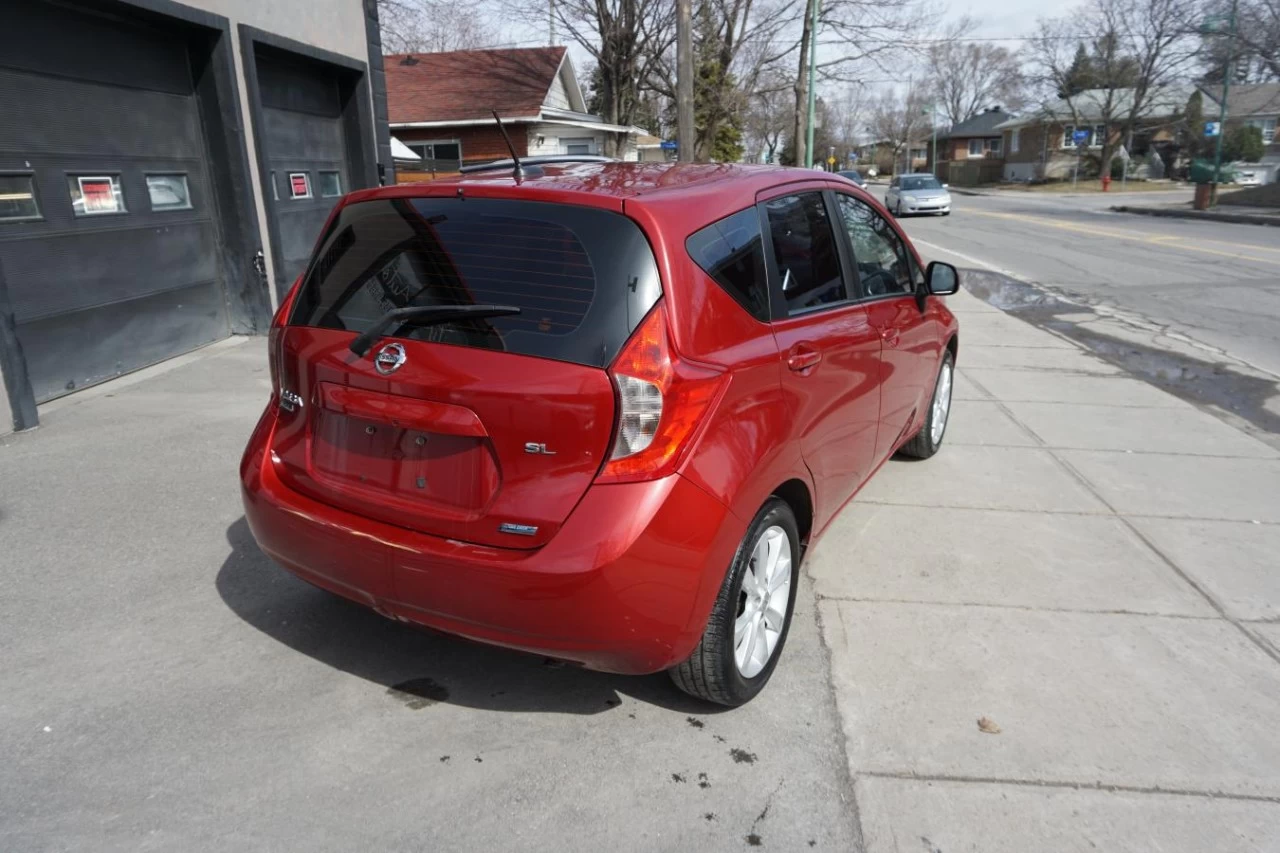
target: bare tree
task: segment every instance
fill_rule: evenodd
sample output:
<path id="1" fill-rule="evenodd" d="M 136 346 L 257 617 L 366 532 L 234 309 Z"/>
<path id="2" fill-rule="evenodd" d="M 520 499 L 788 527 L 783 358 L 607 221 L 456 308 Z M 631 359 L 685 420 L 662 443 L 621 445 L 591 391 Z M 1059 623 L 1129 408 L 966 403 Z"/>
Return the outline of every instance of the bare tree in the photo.
<path id="1" fill-rule="evenodd" d="M 1236 63 L 1253 60 L 1257 67 L 1256 76 L 1263 81 L 1280 79 L 1280 0 L 1237 0 L 1237 22 L 1233 53 Z M 1204 47 L 1205 60 L 1209 67 L 1209 76 L 1219 81 L 1226 51 L 1224 39 L 1220 35 L 1209 38 Z M 1204 0 L 1199 13 L 1205 17 L 1216 17 L 1224 21 L 1230 13 L 1231 0 Z"/>
<path id="2" fill-rule="evenodd" d="M 402 53 L 427 53 L 474 49 L 491 46 L 501 40 L 501 34 L 490 25 L 477 5 L 463 0 L 378 0 L 378 14 L 384 52 L 389 54 Z"/>
<path id="3" fill-rule="evenodd" d="M 760 88 L 749 96 L 744 122 L 748 146 L 748 153 L 754 155 L 753 159 L 763 154 L 767 162 L 777 163 L 785 135 L 794 129 L 794 103 L 789 82 L 779 73 L 760 79 Z"/>
<path id="4" fill-rule="evenodd" d="M 950 125 L 958 124 L 973 117 L 987 107 L 998 104 L 1016 112 L 1024 103 L 1023 90 L 1022 57 L 1004 47 L 988 43 L 963 40 L 963 34 L 972 30 L 973 22 L 968 18 L 959 20 L 949 31 L 951 38 L 930 45 L 926 52 L 925 63 L 932 95 L 940 113 Z"/>
<path id="5" fill-rule="evenodd" d="M 1078 125 L 1083 109 L 1089 120 L 1106 126 L 1100 153 L 1100 164 L 1105 175 L 1118 141 L 1130 141 L 1135 128 L 1167 97 L 1171 86 L 1186 77 L 1198 54 L 1191 25 L 1196 15 L 1194 0 L 1091 0 L 1078 14 L 1065 18 L 1041 21 L 1031 49 L 1043 80 L 1062 96 L 1069 118 Z M 1090 88 L 1079 92 L 1080 55 L 1086 52 L 1089 65 L 1087 77 Z M 1069 36 L 1075 34 L 1084 35 L 1085 52 Z"/>
<path id="6" fill-rule="evenodd" d="M 645 84 L 668 53 L 674 53 L 676 4 L 670 0 L 556 0 L 550 10 L 556 29 L 590 56 L 598 69 L 594 76 L 594 100 L 601 117 L 608 123 L 631 126 L 645 110 Z M 532 27 L 544 27 L 548 20 L 547 0 L 501 0 L 504 12 Z M 617 156 L 620 139 L 611 134 L 606 140 L 606 154 Z"/>
<path id="7" fill-rule="evenodd" d="M 921 142 L 929 130 L 929 114 L 922 89 L 911 87 L 902 92 L 896 89 L 883 90 L 872 104 L 869 111 L 870 119 L 869 129 L 876 143 L 890 146 L 895 165 L 904 150 L 908 152 L 907 164 L 909 169 L 909 150 L 913 143 Z"/>
<path id="8" fill-rule="evenodd" d="M 933 12 L 925 0 L 808 0 L 798 43 L 798 72 L 794 87 L 796 110 L 795 138 L 798 164 L 805 161 L 805 136 L 808 94 L 809 50 L 824 46 L 815 65 L 819 80 L 835 82 L 859 82 L 869 67 L 900 75 L 902 59 L 915 59 L 918 43 L 913 36 L 930 31 Z M 820 37 L 815 45 L 811 25 L 814 4 L 818 4 Z"/>

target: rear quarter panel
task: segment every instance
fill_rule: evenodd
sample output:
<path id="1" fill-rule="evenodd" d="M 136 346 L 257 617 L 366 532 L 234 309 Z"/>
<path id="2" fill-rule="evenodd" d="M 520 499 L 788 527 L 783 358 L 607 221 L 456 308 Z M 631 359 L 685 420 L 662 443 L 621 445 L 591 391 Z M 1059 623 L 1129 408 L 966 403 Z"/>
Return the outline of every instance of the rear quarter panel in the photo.
<path id="1" fill-rule="evenodd" d="M 649 236 L 659 263 L 675 347 L 683 358 L 729 368 L 730 383 L 681 469 L 682 474 L 726 505 L 741 521 L 749 521 L 777 487 L 793 477 L 801 479 L 812 494 L 812 482 L 801 458 L 799 442 L 793 434 L 781 383 L 779 354 L 771 326 L 752 317 L 691 259 L 684 244 L 689 235 L 703 226 L 751 205 L 742 204 L 715 211 L 682 209 L 668 202 L 657 206 L 628 200 L 627 211 Z"/>

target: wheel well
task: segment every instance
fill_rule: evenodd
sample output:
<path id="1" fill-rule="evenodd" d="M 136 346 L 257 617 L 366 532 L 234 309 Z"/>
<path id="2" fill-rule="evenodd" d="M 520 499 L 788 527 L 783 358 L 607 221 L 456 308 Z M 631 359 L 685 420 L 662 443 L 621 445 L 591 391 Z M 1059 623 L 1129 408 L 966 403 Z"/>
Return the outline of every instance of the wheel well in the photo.
<path id="1" fill-rule="evenodd" d="M 796 518 L 801 543 L 807 543 L 811 530 L 813 518 L 813 512 L 812 501 L 806 484 L 798 479 L 792 479 L 782 484 L 771 493 L 786 502 L 791 508 Z"/>
<path id="2" fill-rule="evenodd" d="M 951 353 L 953 360 L 953 364 L 958 361 L 958 333 L 952 336 L 947 342 L 946 347 Z"/>

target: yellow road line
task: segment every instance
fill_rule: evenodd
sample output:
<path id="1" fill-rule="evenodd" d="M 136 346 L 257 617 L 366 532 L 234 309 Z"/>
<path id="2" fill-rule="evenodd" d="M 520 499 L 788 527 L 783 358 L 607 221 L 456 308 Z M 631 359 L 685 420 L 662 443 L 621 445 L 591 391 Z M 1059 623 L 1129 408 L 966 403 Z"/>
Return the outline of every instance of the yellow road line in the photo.
<path id="1" fill-rule="evenodd" d="M 973 210 L 966 210 L 964 215 L 974 215 L 1028 222 L 1054 228 L 1116 239 L 1125 239 L 1152 245 L 1168 246 L 1175 241 L 1183 241 L 1187 239 L 1179 235 L 1156 235 L 1122 229 L 1106 229 L 1066 222 L 1060 222 L 1032 215 Z M 1197 244 L 1179 242 L 1172 248 L 1265 263 L 1280 264 L 1280 258 L 1251 256 L 1242 254 L 1238 251 L 1227 251 L 1210 248 L 1198 243 L 1210 243 L 1216 245 L 1262 252 L 1280 252 L 1280 248 L 1276 248 L 1214 240 L 1199 240 Z"/>

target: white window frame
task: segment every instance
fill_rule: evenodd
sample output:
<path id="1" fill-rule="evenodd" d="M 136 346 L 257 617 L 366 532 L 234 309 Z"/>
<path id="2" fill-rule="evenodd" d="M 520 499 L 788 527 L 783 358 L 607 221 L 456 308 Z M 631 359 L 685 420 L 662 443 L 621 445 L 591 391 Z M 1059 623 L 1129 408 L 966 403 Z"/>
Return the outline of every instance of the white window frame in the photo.
<path id="1" fill-rule="evenodd" d="M 36 186 L 34 173 L 30 171 L 5 171 L 0 173 L 0 177 L 9 178 L 26 179 L 30 188 L 30 200 L 35 209 L 35 213 L 31 215 L 0 216 L 0 222 L 25 222 L 40 221 L 44 219 Z M 20 199 L 24 194 L 20 192 L 16 194 Z"/>
<path id="2" fill-rule="evenodd" d="M 313 198 L 314 196 L 310 179 L 310 173 L 306 171 L 292 171 L 287 173 L 290 200 L 305 200 Z M 294 178 L 300 176 L 304 179 L 306 190 L 305 194 L 299 194 L 294 191 Z"/>
<path id="3" fill-rule="evenodd" d="M 1013 128 L 1010 132 L 1010 153 L 1019 153 L 1020 147 L 1020 128 Z"/>
<path id="4" fill-rule="evenodd" d="M 984 140 L 984 156 L 989 153 L 996 157 L 1002 156 L 1003 152 L 1003 138 L 988 138 Z"/>
<path id="5" fill-rule="evenodd" d="M 114 210 L 91 211 L 87 209 L 87 205 L 83 204 L 80 212 L 75 212 L 73 198 L 73 215 L 78 218 L 100 216 L 123 215 L 129 212 L 124 195 L 122 175 L 118 172 L 88 174 L 82 173 L 67 173 L 68 185 L 70 185 L 70 180 L 74 179 L 83 199 L 84 193 L 84 186 L 86 182 L 108 181 L 112 188 L 112 192 L 116 206 Z"/>
<path id="6" fill-rule="evenodd" d="M 448 139 L 442 138 L 441 139 L 415 140 L 405 143 L 407 147 L 419 154 L 424 161 L 438 159 L 435 154 L 434 145 L 456 145 L 458 149 L 458 159 L 461 163 L 463 147 L 459 138 Z"/>
<path id="7" fill-rule="evenodd" d="M 980 158 L 984 156 L 984 140 L 980 138 L 970 138 L 968 141 L 968 149 L 967 156 L 970 158 Z M 976 142 L 978 151 L 973 150 Z"/>
<path id="8" fill-rule="evenodd" d="M 1075 124 L 1063 124 L 1062 149 L 1074 149 L 1076 146 L 1073 138 L 1074 136 Z"/>
<path id="9" fill-rule="evenodd" d="M 589 149 L 587 152 L 576 152 L 578 156 L 592 156 L 598 154 L 600 146 L 597 139 L 593 136 L 586 137 L 560 137 L 558 140 L 558 146 L 561 150 L 562 154 L 568 155 L 576 153 L 569 150 L 570 146 L 581 146 L 586 144 Z"/>
<path id="10" fill-rule="evenodd" d="M 1107 128 L 1106 124 L 1095 124 L 1092 129 L 1092 138 L 1089 147 L 1094 148 L 1101 148 L 1107 136 Z"/>

